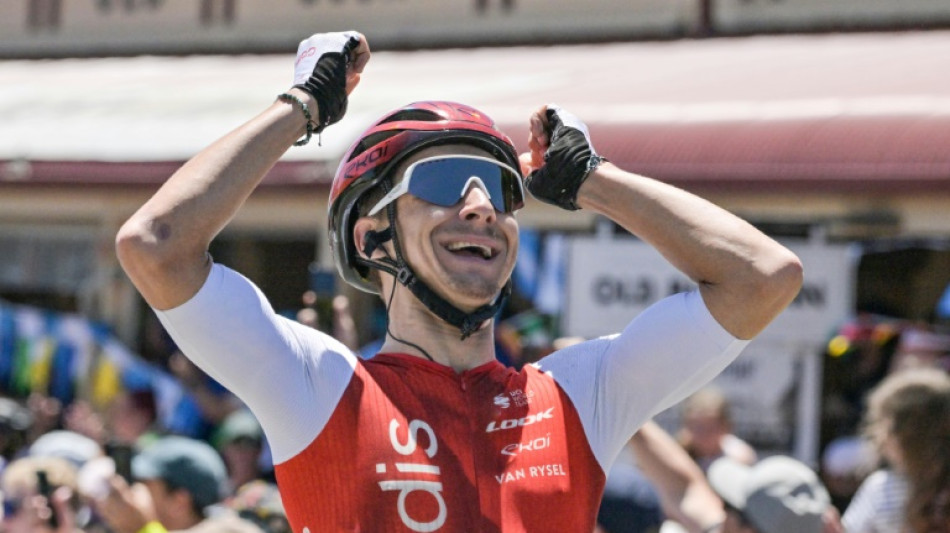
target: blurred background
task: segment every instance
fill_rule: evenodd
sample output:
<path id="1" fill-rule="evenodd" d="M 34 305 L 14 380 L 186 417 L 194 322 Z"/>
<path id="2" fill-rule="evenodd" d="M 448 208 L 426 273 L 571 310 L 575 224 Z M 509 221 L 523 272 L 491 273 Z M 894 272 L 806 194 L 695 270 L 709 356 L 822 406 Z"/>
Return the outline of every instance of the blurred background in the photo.
<path id="1" fill-rule="evenodd" d="M 212 246 L 213 257 L 254 279 L 277 308 L 291 317 L 309 307 L 321 328 L 333 328 L 332 296 L 347 296 L 358 347 L 382 336 L 384 316 L 376 298 L 352 291 L 335 276 L 327 242 L 326 211 L 330 180 L 348 143 L 380 114 L 414 100 L 459 100 L 487 112 L 524 150 L 530 112 L 555 101 L 587 122 L 599 152 L 620 166 L 696 192 L 745 218 L 796 251 L 805 263 L 805 286 L 793 305 L 714 383 L 729 400 L 734 433 L 760 450 L 791 454 L 817 467 L 828 443 L 857 434 L 864 393 L 895 367 L 907 364 L 947 365 L 950 347 L 950 3 L 943 0 L 325 0 L 13 0 L 0 3 L 0 393 L 23 404 L 36 395 L 59 403 L 49 427 L 63 427 L 70 406 L 80 402 L 103 414 L 130 390 L 152 394 L 160 430 L 207 438 L 227 413 L 209 413 L 193 390 L 196 369 L 188 368 L 116 263 L 112 242 L 119 226 L 185 160 L 268 105 L 291 84 L 296 43 L 315 32 L 356 29 L 367 35 L 374 52 L 344 119 L 308 146 L 290 150 Z M 570 216 L 534 200 L 521 212 L 522 249 L 515 276 L 515 295 L 498 321 L 499 357 L 516 367 L 545 355 L 564 337 L 592 337 L 616 331 L 650 303 L 691 286 L 649 248 L 608 222 L 582 210 Z M 675 407 L 657 420 L 672 432 L 681 422 Z"/>

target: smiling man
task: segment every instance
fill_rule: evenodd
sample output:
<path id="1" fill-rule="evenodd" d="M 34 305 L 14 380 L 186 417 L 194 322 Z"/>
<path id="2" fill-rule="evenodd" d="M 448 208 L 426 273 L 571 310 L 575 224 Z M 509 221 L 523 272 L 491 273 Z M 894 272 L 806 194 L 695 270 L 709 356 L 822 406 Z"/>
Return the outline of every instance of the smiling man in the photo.
<path id="1" fill-rule="evenodd" d="M 686 397 L 714 377 L 793 299 L 801 284 L 801 264 L 793 254 L 735 216 L 689 193 L 617 168 L 596 154 L 583 123 L 557 106 L 545 106 L 530 117 L 530 152 L 518 156 L 510 140 L 479 110 L 452 102 L 418 102 L 388 113 L 357 138 L 341 162 L 331 188 L 329 220 L 331 245 L 340 274 L 351 285 L 380 295 L 388 311 L 387 335 L 378 355 L 362 361 L 332 337 L 278 316 L 257 287 L 239 274 L 210 260 L 207 247 L 286 149 L 339 120 L 370 56 L 366 38 L 355 32 L 313 35 L 298 48 L 294 86 L 270 107 L 184 164 L 120 230 L 116 249 L 124 268 L 185 354 L 247 403 L 261 422 L 272 448 L 280 490 L 294 531 L 592 531 L 608 468 L 622 447 L 648 418 Z M 508 295 L 518 249 L 516 212 L 524 205 L 526 188 L 537 199 L 571 210 L 588 209 L 608 217 L 653 246 L 700 286 L 696 291 L 667 298 L 640 315 L 620 334 L 570 346 L 516 372 L 495 360 L 492 320 Z"/>

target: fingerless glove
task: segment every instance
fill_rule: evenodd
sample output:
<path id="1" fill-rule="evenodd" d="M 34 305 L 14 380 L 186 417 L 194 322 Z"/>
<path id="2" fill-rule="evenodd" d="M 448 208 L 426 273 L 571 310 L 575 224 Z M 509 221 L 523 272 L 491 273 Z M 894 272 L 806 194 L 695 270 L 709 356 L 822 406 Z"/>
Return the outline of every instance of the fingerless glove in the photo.
<path id="1" fill-rule="evenodd" d="M 592 145 L 586 125 L 575 116 L 556 106 L 548 106 L 546 113 L 549 127 L 549 145 L 544 154 L 544 164 L 528 176 L 525 181 L 526 187 L 535 198 L 568 210 L 579 210 L 576 201 L 578 190 L 591 172 L 606 160 L 596 153 Z"/>
<path id="2" fill-rule="evenodd" d="M 348 100 L 346 90 L 346 75 L 352 52 L 359 44 L 359 38 L 355 32 L 341 32 L 337 33 L 318 34 L 300 43 L 298 50 L 294 86 L 308 92 L 316 99 L 319 114 L 317 126 L 313 131 L 318 134 L 329 125 L 337 122 L 342 119 L 346 112 Z"/>

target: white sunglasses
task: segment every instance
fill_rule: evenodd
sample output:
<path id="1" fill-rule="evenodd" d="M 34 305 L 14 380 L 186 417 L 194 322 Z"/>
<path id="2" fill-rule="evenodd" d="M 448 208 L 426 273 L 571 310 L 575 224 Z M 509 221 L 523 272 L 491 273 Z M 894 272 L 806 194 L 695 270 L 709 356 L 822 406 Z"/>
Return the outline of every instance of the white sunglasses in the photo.
<path id="1" fill-rule="evenodd" d="M 461 200 L 471 186 L 476 186 L 484 191 L 497 211 L 511 214 L 524 206 L 524 194 L 520 172 L 497 160 L 485 157 L 465 155 L 450 155 L 426 158 L 411 164 L 406 171 L 402 180 L 370 210 L 369 216 L 373 216 L 401 196 L 408 193 L 427 202 L 445 207 L 453 206 Z"/>

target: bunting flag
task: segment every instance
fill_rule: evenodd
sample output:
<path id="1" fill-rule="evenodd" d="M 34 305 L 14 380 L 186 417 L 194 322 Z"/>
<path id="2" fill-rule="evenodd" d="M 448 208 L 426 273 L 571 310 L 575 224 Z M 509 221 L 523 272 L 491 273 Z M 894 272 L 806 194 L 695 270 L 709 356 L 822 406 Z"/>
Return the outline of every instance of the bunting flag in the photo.
<path id="1" fill-rule="evenodd" d="M 117 365 L 104 356 L 104 354 L 101 350 L 97 355 L 96 361 L 89 374 L 88 388 L 85 392 L 85 396 L 96 409 L 104 409 L 122 389 L 121 374 Z"/>
<path id="2" fill-rule="evenodd" d="M 165 370 L 149 363 L 130 350 L 111 334 L 108 326 L 74 314 L 52 312 L 31 307 L 0 302 L 0 395 L 23 398 L 35 391 L 53 397 L 66 405 L 77 399 L 85 400 L 98 409 L 105 408 L 122 390 L 148 388 L 155 393 L 160 425 L 167 426 L 191 406 L 183 405 L 187 398 L 179 382 Z"/>

